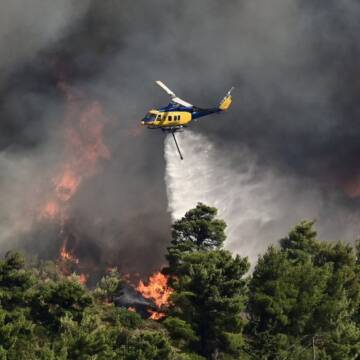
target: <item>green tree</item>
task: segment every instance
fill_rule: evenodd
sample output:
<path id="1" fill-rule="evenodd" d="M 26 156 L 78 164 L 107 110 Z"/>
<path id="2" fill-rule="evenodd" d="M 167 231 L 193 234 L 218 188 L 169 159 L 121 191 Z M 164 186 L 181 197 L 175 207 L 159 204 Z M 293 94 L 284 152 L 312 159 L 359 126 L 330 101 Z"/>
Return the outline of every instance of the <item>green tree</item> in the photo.
<path id="1" fill-rule="evenodd" d="M 172 304 L 170 311 L 172 317 L 164 322 L 170 333 L 184 349 L 189 348 L 208 358 L 218 355 L 224 357 L 227 353 L 238 357 L 244 342 L 242 331 L 245 322 L 242 315 L 245 305 L 245 294 L 246 282 L 243 278 L 249 267 L 247 259 L 232 256 L 230 252 L 221 249 L 225 238 L 225 222 L 215 218 L 218 210 L 199 203 L 196 208 L 186 213 L 184 217 L 173 224 L 173 237 L 168 253 L 169 267 L 164 271 L 171 276 L 171 285 L 174 290 L 171 300 Z"/>
<path id="2" fill-rule="evenodd" d="M 8 252 L 5 256 L 4 260 L 0 261 L 0 304 L 3 309 L 10 311 L 19 307 L 26 307 L 29 299 L 29 293 L 35 282 L 35 278 L 33 276 L 31 271 L 25 268 L 25 259 L 18 253 Z"/>
<path id="3" fill-rule="evenodd" d="M 119 326 L 130 329 L 135 329 L 139 328 L 143 325 L 143 321 L 141 317 L 138 313 L 122 308 L 112 307 L 110 313 L 106 318 L 110 323 L 114 325 Z"/>
<path id="4" fill-rule="evenodd" d="M 168 249 L 167 259 L 169 263 L 170 268 L 174 267 L 182 254 L 202 250 L 207 251 L 221 248 L 226 238 L 224 231 L 226 227 L 226 223 L 222 220 L 216 218 L 217 213 L 217 209 L 198 202 L 196 208 L 189 210 L 182 219 L 175 221 L 172 227 L 172 236 L 171 245 Z"/>
<path id="5" fill-rule="evenodd" d="M 115 352 L 113 348 L 113 341 L 110 327 L 104 326 L 100 316 L 89 309 L 84 312 L 82 319 L 79 323 L 73 320 L 71 316 L 67 315 L 61 318 L 61 326 L 60 336 L 55 339 L 52 344 L 52 348 L 58 358 L 76 360 L 89 360 L 93 359 L 102 360 L 115 359 Z"/>
<path id="6" fill-rule="evenodd" d="M 69 279 L 63 279 L 56 282 L 52 281 L 46 281 L 40 284 L 35 288 L 31 303 L 31 316 L 36 322 L 46 327 L 50 332 L 50 334 L 56 335 L 56 332 L 60 330 L 62 317 L 68 316 L 75 321 L 80 322 L 82 319 L 84 311 L 92 304 L 92 298 L 86 289 L 76 281 Z"/>
<path id="7" fill-rule="evenodd" d="M 4 259 L 0 261 L 0 359 L 12 360 L 23 359 L 35 360 L 40 359 L 45 359 L 43 354 L 48 354 L 48 344 L 47 339 L 42 339 L 41 343 L 38 343 L 37 327 L 30 317 L 31 310 L 30 306 L 33 293 L 33 287 L 37 285 L 37 279 L 32 270 L 25 267 L 25 259 L 18 253 L 10 252 L 5 255 Z"/>
<path id="8" fill-rule="evenodd" d="M 120 274 L 119 273 L 116 269 L 112 269 L 106 276 L 102 277 L 97 286 L 94 292 L 95 297 L 102 301 L 111 302 L 113 302 L 115 296 L 119 291 L 121 288 L 122 283 Z"/>
<path id="9" fill-rule="evenodd" d="M 75 278 L 64 279 L 51 264 L 35 269 L 26 268 L 24 259 L 18 253 L 8 253 L 0 263 L 0 360 L 16 360 L 20 359 L 33 360 L 141 360 L 174 360 L 174 352 L 164 327 L 152 321 L 143 321 L 138 314 L 116 308 L 111 301 L 120 283 L 118 274 L 112 273 L 100 282 L 101 298 L 106 301 L 92 301 L 93 292 L 78 283 Z M 98 290 L 94 292 L 99 296 Z"/>
<path id="10" fill-rule="evenodd" d="M 249 285 L 249 299 L 248 310 L 251 320 L 248 327 L 248 333 L 253 344 L 252 351 L 261 359 L 312 359 L 312 344 L 314 340 L 319 359 L 354 359 L 360 356 L 359 348 L 360 331 L 353 320 L 359 305 L 360 294 L 359 277 L 359 269 L 353 247 L 339 243 L 330 244 L 316 240 L 316 233 L 313 228 L 313 222 L 305 221 L 295 227 L 286 238 L 280 241 L 280 248 L 271 247 L 259 260 Z"/>
<path id="11" fill-rule="evenodd" d="M 130 334 L 128 333 L 118 337 L 117 346 L 117 355 L 116 359 L 131 360 L 171 360 L 173 352 L 169 341 L 162 332 L 156 331 L 143 330 Z"/>

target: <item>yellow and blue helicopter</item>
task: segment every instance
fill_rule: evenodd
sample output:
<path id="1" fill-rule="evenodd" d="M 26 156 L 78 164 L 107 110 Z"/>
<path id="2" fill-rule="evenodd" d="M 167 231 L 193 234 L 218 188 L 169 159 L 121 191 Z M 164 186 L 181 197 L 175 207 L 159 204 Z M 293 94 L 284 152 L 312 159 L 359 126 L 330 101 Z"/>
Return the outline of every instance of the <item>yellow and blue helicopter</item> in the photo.
<path id="1" fill-rule="evenodd" d="M 148 112 L 140 123 L 150 129 L 160 129 L 167 132 L 171 132 L 181 159 L 183 161 L 183 157 L 179 147 L 174 132 L 181 131 L 189 125 L 194 120 L 215 113 L 219 113 L 225 111 L 230 107 L 232 100 L 231 92 L 233 91 L 234 87 L 230 89 L 220 103 L 218 107 L 204 109 L 195 106 L 187 102 L 176 96 L 174 92 L 169 89 L 162 81 L 155 81 L 171 98 L 170 103 L 165 107 L 157 109 L 153 109 Z"/>

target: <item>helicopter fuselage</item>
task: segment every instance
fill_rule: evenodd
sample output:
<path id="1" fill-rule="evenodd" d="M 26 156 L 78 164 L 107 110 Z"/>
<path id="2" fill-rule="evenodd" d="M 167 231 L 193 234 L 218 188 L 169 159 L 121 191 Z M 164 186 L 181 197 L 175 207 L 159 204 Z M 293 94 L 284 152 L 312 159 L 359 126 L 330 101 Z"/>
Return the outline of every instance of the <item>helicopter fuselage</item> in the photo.
<path id="1" fill-rule="evenodd" d="M 169 105 L 163 108 L 150 110 L 142 120 L 141 124 L 146 126 L 151 129 L 159 128 L 164 129 L 179 129 L 187 126 L 192 120 L 214 113 L 220 112 L 219 108 L 206 109 L 202 109 L 194 107 L 186 107 L 180 106 L 176 104 L 170 103 Z"/>

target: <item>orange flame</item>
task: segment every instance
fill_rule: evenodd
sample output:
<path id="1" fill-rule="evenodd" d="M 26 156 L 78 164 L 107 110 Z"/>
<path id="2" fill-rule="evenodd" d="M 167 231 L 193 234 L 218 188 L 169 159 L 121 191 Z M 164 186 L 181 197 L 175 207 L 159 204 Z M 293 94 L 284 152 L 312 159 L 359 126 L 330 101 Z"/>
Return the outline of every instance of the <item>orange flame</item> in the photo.
<path id="1" fill-rule="evenodd" d="M 66 239 L 65 239 L 61 248 L 60 253 L 60 260 L 67 261 L 77 264 L 79 264 L 79 259 L 78 259 L 70 252 L 66 250 L 66 243 L 67 243 Z"/>
<path id="2" fill-rule="evenodd" d="M 85 285 L 87 281 L 88 278 L 87 275 L 86 275 L 82 273 L 78 276 L 78 280 L 80 284 Z"/>
<path id="3" fill-rule="evenodd" d="M 40 218 L 54 219 L 59 216 L 60 210 L 59 205 L 54 201 L 49 201 L 44 207 L 41 211 L 40 216 Z"/>
<path id="4" fill-rule="evenodd" d="M 148 310 L 149 313 L 151 314 L 150 319 L 155 320 L 159 320 L 165 317 L 166 315 L 165 313 L 153 311 L 152 310 Z"/>
<path id="5" fill-rule="evenodd" d="M 72 169 L 68 168 L 66 168 L 62 174 L 60 174 L 58 178 L 54 179 L 55 191 L 57 196 L 61 201 L 65 202 L 69 200 L 70 200 L 77 190 L 81 182 L 81 177 L 75 175 Z"/>
<path id="6" fill-rule="evenodd" d="M 110 151 L 104 143 L 103 138 L 104 127 L 108 120 L 104 113 L 102 106 L 97 101 L 87 102 L 82 94 L 74 89 L 64 82 L 62 80 L 59 84 L 59 88 L 63 93 L 67 101 L 67 107 L 64 122 L 64 144 L 63 161 L 57 165 L 51 180 L 52 190 L 45 204 L 40 210 L 38 217 L 39 220 L 45 220 L 57 221 L 61 227 L 60 233 L 64 234 L 64 228 L 68 219 L 68 210 L 72 199 L 79 189 L 84 181 L 97 173 L 100 159 L 110 159 Z M 74 255 L 74 249 L 68 249 L 67 238 L 68 237 L 64 236 L 59 255 L 59 260 L 65 262 L 69 262 L 78 265 L 80 260 Z M 79 281 L 86 283 L 86 276 L 82 274 Z M 65 264 L 63 272 L 67 272 Z"/>
<path id="7" fill-rule="evenodd" d="M 149 280 L 148 285 L 145 285 L 141 279 L 136 289 L 142 294 L 145 298 L 153 300 L 158 307 L 167 306 L 169 303 L 169 298 L 173 291 L 168 285 L 168 277 L 159 272 L 150 276 Z"/>
<path id="8" fill-rule="evenodd" d="M 40 212 L 40 217 L 54 219 L 62 213 L 66 203 L 70 201 L 84 180 L 93 176 L 97 173 L 99 159 L 110 159 L 110 152 L 103 140 L 103 135 L 104 127 L 108 120 L 104 114 L 101 105 L 96 102 L 92 102 L 84 106 L 74 100 L 69 104 L 65 124 L 64 163 L 60 166 L 57 174 L 53 177 L 52 181 L 54 189 L 52 197 L 57 200 L 48 201 Z"/>
<path id="9" fill-rule="evenodd" d="M 102 107 L 96 102 L 92 102 L 81 111 L 78 108 L 70 107 L 68 117 L 68 124 L 65 130 L 66 160 L 60 172 L 54 179 L 55 193 L 58 199 L 63 202 L 67 202 L 72 198 L 79 188 L 84 179 L 88 178 L 96 174 L 99 159 L 110 159 L 110 152 L 102 140 L 104 126 L 107 121 L 107 119 L 103 113 Z"/>

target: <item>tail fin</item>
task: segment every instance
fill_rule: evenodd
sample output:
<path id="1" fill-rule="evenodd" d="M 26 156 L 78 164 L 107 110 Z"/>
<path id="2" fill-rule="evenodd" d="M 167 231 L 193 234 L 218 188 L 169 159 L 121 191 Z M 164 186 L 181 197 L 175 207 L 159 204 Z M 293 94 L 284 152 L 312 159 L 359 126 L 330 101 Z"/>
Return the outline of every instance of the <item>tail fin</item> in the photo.
<path id="1" fill-rule="evenodd" d="M 220 103 L 219 108 L 222 111 L 226 111 L 230 106 L 232 102 L 232 98 L 231 93 L 234 89 L 234 87 L 232 87 L 227 93 Z"/>

